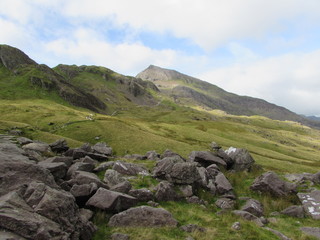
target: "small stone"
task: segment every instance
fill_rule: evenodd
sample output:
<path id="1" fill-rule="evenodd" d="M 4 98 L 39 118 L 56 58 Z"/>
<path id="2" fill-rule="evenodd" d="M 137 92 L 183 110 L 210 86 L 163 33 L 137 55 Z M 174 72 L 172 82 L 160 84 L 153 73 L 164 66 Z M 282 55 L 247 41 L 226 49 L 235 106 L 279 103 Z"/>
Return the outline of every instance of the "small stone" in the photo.
<path id="1" fill-rule="evenodd" d="M 239 230 L 241 229 L 241 225 L 240 222 L 237 222 L 233 223 L 233 224 L 231 228 L 238 231 Z"/>

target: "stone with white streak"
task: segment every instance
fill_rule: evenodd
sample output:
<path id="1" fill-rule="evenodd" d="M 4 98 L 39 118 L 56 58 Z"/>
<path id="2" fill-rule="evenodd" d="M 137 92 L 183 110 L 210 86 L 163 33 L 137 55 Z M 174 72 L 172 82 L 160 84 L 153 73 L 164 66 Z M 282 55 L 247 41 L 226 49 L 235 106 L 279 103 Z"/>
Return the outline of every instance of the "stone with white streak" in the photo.
<path id="1" fill-rule="evenodd" d="M 303 206 L 306 213 L 310 215 L 313 219 L 319 220 L 320 218 L 320 190 L 316 190 L 309 193 L 299 193 L 297 194 Z"/>

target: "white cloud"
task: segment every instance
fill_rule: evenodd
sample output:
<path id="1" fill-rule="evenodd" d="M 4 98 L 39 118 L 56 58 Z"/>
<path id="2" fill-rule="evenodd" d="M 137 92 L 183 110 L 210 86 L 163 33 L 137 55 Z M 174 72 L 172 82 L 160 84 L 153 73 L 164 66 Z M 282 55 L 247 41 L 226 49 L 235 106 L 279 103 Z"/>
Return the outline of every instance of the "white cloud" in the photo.
<path id="1" fill-rule="evenodd" d="M 165 67 L 171 67 L 187 61 L 192 61 L 192 58 L 186 56 L 176 51 L 168 49 L 160 50 L 154 50 L 138 42 L 130 43 L 119 43 L 117 44 L 108 42 L 96 32 L 89 29 L 80 28 L 69 34 L 68 38 L 63 38 L 52 41 L 45 44 L 45 49 L 49 55 L 54 54 L 54 58 L 56 62 L 52 61 L 49 65 L 55 65 L 64 61 L 66 63 L 72 63 L 81 65 L 85 63 L 88 64 L 106 66 L 120 73 L 134 75 L 137 73 L 137 69 L 142 70 L 150 64 L 153 64 Z"/>
<path id="2" fill-rule="evenodd" d="M 253 62 L 239 63 L 226 67 L 210 71 L 199 75 L 198 77 L 217 85 L 229 91 L 234 93 L 262 98 L 276 104 L 286 107 L 295 112 L 305 114 L 320 114 L 319 104 L 320 94 L 320 70 L 319 66 L 320 58 L 320 50 L 307 53 L 294 53 L 258 60 Z"/>

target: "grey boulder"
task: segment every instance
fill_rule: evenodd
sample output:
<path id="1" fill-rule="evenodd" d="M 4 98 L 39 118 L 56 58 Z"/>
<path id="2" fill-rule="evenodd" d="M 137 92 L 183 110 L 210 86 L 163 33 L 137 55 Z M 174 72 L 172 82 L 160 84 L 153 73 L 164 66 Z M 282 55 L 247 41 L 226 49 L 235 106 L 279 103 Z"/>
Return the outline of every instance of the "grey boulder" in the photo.
<path id="1" fill-rule="evenodd" d="M 166 226 L 171 227 L 176 227 L 178 223 L 173 217 L 171 213 L 164 209 L 160 208 L 154 208 L 147 206 L 140 206 L 142 207 L 131 208 L 115 215 L 110 218 L 108 225 L 112 227 L 162 227 Z"/>
<path id="2" fill-rule="evenodd" d="M 233 163 L 232 167 L 231 168 L 236 171 L 250 170 L 251 166 L 253 165 L 255 161 L 250 154 L 247 149 L 236 148 L 230 147 L 229 149 L 225 151 L 228 156 L 232 159 Z"/>

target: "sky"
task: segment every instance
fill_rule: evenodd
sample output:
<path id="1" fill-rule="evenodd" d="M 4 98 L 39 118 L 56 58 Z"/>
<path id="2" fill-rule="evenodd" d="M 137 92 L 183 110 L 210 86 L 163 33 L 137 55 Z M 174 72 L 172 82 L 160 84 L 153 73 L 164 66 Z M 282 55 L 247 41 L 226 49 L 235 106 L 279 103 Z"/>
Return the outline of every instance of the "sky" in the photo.
<path id="1" fill-rule="evenodd" d="M 320 0 L 314 0 L 152 0 L 0 0 L 0 44 L 7 44 L 20 49 L 37 62 L 53 67 L 59 64 L 94 65 L 104 66 L 124 75 L 134 76 L 146 68 L 151 64 L 178 71 L 214 84 L 230 92 L 264 99 L 300 114 L 320 116 Z"/>

